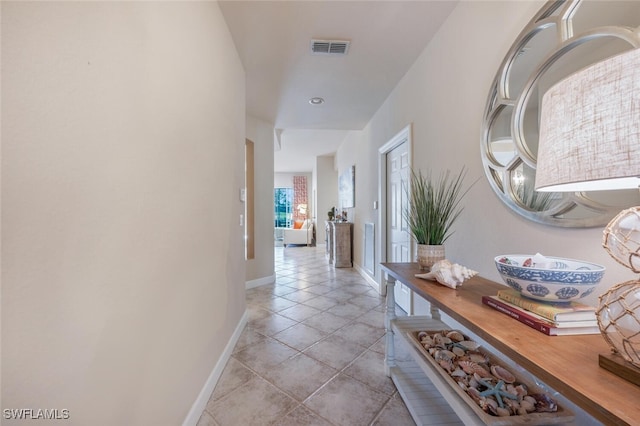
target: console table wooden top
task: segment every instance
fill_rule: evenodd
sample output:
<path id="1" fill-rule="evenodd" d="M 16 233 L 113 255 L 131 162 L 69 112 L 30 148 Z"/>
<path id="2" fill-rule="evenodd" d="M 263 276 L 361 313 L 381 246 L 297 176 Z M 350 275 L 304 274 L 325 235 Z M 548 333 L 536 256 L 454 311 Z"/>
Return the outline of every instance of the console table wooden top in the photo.
<path id="1" fill-rule="evenodd" d="M 478 276 L 467 281 L 459 288 L 454 290 L 433 281 L 415 278 L 415 274 L 422 272 L 416 263 L 382 263 L 381 267 L 389 276 L 406 285 L 419 295 L 475 333 L 505 355 L 549 385 L 606 425 L 617 424 L 637 424 L 640 418 L 640 388 L 600 367 L 598 363 L 598 354 L 609 352 L 609 347 L 600 335 L 564 336 L 547 336 L 483 304 L 481 300 L 483 295 L 494 295 L 505 286 Z"/>

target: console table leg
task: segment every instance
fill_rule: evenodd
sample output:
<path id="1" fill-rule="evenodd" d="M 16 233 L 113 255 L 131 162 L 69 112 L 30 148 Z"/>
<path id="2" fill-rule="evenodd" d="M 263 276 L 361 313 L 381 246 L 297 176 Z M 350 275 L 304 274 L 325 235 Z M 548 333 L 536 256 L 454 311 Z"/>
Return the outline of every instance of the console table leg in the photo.
<path id="1" fill-rule="evenodd" d="M 395 300 L 394 289 L 396 281 L 393 277 L 387 275 L 386 282 L 386 298 L 385 321 L 386 334 L 385 335 L 385 373 L 387 376 L 391 376 L 390 368 L 395 366 L 395 359 L 394 338 L 391 323 L 396 317 L 395 310 Z"/>
<path id="2" fill-rule="evenodd" d="M 430 304 L 430 312 L 432 319 L 437 320 L 441 320 L 441 317 L 439 309 L 432 304 Z"/>

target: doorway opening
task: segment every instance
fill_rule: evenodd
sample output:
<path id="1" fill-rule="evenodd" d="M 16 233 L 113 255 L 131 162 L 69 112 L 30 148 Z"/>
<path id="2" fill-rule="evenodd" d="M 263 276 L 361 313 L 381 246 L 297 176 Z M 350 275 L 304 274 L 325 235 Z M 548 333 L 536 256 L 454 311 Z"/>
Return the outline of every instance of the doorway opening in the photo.
<path id="1" fill-rule="evenodd" d="M 378 249 L 381 262 L 410 262 L 413 258 L 413 245 L 403 212 L 408 204 L 406 186 L 412 165 L 412 128 L 410 123 L 379 149 L 379 197 L 381 207 L 379 211 L 380 235 Z M 409 288 L 400 283 L 396 283 L 395 290 L 396 303 L 408 314 L 412 314 L 413 294 Z M 382 275 L 379 282 L 381 294 L 386 294 L 386 284 Z"/>

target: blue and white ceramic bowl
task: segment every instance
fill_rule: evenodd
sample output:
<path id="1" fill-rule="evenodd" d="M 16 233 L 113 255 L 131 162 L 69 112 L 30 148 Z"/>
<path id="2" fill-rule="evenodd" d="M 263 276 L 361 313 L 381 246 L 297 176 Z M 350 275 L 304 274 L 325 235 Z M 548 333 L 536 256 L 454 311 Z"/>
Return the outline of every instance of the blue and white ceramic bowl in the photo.
<path id="1" fill-rule="evenodd" d="M 503 255 L 495 257 L 495 262 L 497 269 L 505 283 L 525 296 L 534 299 L 551 302 L 565 302 L 584 298 L 593 292 L 604 275 L 605 267 L 592 263 L 578 260 L 536 255 Z"/>

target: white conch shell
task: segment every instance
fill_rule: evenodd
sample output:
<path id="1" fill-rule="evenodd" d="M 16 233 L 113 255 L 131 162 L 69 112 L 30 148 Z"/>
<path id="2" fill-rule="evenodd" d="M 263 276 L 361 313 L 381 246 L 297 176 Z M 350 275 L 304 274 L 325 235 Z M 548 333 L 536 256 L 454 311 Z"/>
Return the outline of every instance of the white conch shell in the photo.
<path id="1" fill-rule="evenodd" d="M 435 280 L 446 286 L 454 289 L 461 285 L 465 280 L 478 274 L 478 272 L 467 268 L 458 264 L 452 264 L 449 260 L 445 259 L 437 262 L 431 267 L 431 271 L 428 273 L 415 275 L 416 277 L 431 280 Z"/>

